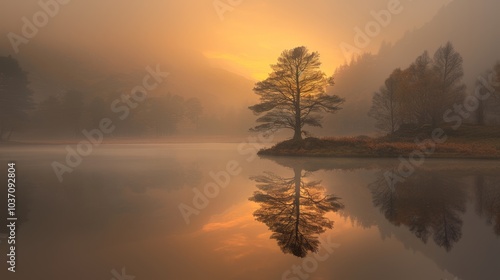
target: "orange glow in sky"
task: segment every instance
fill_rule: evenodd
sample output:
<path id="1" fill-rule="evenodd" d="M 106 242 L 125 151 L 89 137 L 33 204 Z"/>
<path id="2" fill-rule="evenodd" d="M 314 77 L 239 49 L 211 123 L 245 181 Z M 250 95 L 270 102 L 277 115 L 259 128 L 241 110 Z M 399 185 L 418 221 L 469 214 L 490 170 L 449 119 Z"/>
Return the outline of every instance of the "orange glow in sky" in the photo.
<path id="1" fill-rule="evenodd" d="M 149 0 L 147 4 L 135 2 L 89 0 L 84 2 L 73 1 L 62 7 L 60 12 L 37 35 L 36 40 L 22 47 L 26 50 L 41 46 L 75 51 L 78 56 L 92 55 L 96 61 L 119 61 L 144 65 L 144 61 L 176 61 L 195 64 L 197 60 L 189 61 L 189 53 L 181 53 L 188 50 L 206 57 L 210 64 L 229 70 L 254 80 L 263 80 L 270 71 L 269 65 L 274 63 L 283 50 L 303 46 L 320 53 L 324 71 L 330 76 L 337 67 L 349 59 L 338 46 L 343 42 L 353 44 L 356 26 L 362 29 L 373 19 L 371 13 L 387 9 L 388 0 L 331 1 L 327 0 L 309 1 L 291 1 L 287 0 L 267 1 L 262 0 L 242 1 L 218 1 L 228 5 L 225 10 L 217 10 L 212 0 L 201 1 L 197 0 L 171 1 Z M 361 51 L 376 52 L 383 41 L 394 42 L 403 36 L 406 31 L 421 26 L 433 17 L 440 8 L 451 0 L 401 2 L 403 8 L 401 13 L 392 17 L 391 22 L 383 31 L 371 38 L 369 44 Z M 9 10 L 9 14 L 3 16 L 0 31 L 21 33 L 22 17 L 32 15 L 40 8 L 35 0 L 15 4 L 5 1 L 0 4 L 0 10 Z M 8 39 L 0 43 L 0 48 L 9 49 Z"/>

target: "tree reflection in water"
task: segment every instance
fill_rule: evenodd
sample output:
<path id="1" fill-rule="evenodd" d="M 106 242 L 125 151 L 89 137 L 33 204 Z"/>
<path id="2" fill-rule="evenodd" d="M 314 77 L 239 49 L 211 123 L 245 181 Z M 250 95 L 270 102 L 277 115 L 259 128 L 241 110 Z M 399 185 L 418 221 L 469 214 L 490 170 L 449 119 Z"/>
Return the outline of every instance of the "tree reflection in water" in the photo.
<path id="1" fill-rule="evenodd" d="M 388 221 L 397 226 L 404 225 L 408 227 L 411 232 L 425 243 L 431 235 L 437 245 L 450 251 L 455 243 L 459 241 L 462 235 L 462 217 L 466 209 L 467 194 L 460 180 L 454 179 L 450 176 L 443 176 L 442 173 L 430 171 L 417 171 L 403 182 L 397 184 L 393 191 L 389 186 L 382 172 L 378 177 L 369 187 L 372 193 L 374 205 L 380 209 Z"/>
<path id="2" fill-rule="evenodd" d="M 475 182 L 475 197 L 476 213 L 481 217 L 485 217 L 488 224 L 494 226 L 494 232 L 498 235 L 500 235 L 500 177 L 495 176 L 476 175 Z"/>
<path id="3" fill-rule="evenodd" d="M 308 173 L 303 173 L 303 169 L 299 167 L 294 167 L 294 176 L 285 178 L 270 172 L 267 172 L 263 175 L 250 178 L 255 181 L 259 190 L 249 199 L 260 204 L 260 208 L 253 213 L 257 220 L 267 225 L 272 232 L 271 238 L 276 239 L 282 251 L 303 258 L 310 252 L 317 252 L 319 247 L 319 235 L 329 229 L 333 229 L 333 222 L 324 216 L 326 213 L 331 211 L 336 212 L 344 207 L 339 197 L 325 194 L 325 188 L 321 185 L 321 181 L 313 181 L 307 182 L 303 179 L 307 177 Z"/>

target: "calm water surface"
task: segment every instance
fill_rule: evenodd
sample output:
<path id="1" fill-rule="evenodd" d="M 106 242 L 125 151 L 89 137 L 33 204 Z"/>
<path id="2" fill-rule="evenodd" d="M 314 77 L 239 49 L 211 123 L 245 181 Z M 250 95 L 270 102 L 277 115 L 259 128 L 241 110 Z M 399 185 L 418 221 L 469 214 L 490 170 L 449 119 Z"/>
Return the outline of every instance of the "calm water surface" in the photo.
<path id="1" fill-rule="evenodd" d="M 59 183 L 51 167 L 53 161 L 63 162 L 66 154 L 64 146 L 35 146 L 0 148 L 3 179 L 6 175 L 6 162 L 14 159 L 17 164 L 17 273 L 6 273 L 6 239 L 0 238 L 1 279 L 118 279 L 115 273 L 133 276 L 135 280 L 278 279 L 416 279 L 499 279 L 500 275 L 500 163 L 492 161 L 466 161 L 428 160 L 403 182 L 391 189 L 384 178 L 384 173 L 397 167 L 399 160 L 361 159 L 252 158 L 250 154 L 239 154 L 236 144 L 169 144 L 163 145 L 101 145 Z M 5 237 L 5 215 L 6 188 L 2 188 L 1 235 Z M 219 184 L 228 185 L 218 189 L 211 173 L 218 174 Z M 205 199 L 195 193 L 206 189 L 210 197 Z M 234 175 L 225 176 L 228 162 Z"/>

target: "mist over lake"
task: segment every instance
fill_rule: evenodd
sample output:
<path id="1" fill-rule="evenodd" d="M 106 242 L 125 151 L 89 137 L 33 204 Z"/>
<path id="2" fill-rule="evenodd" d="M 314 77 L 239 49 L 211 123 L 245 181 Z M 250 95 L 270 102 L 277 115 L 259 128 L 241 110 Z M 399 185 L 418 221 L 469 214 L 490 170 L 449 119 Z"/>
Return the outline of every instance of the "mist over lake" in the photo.
<path id="1" fill-rule="evenodd" d="M 289 270 L 289 278 L 297 277 L 292 266 L 303 267 L 300 272 L 314 279 L 346 278 L 353 279 L 430 279 L 436 277 L 443 279 L 494 279 L 499 272 L 495 257 L 500 249 L 499 233 L 500 191 L 499 165 L 490 161 L 462 160 L 430 160 L 403 183 L 390 190 L 383 177 L 384 172 L 400 164 L 396 159 L 370 159 L 258 158 L 248 162 L 248 156 L 237 153 L 237 144 L 158 144 L 154 145 L 105 145 L 99 148 L 60 184 L 50 168 L 49 162 L 64 153 L 64 147 L 58 145 L 2 150 L 1 161 L 17 158 L 19 179 L 18 186 L 20 219 L 17 235 L 22 244 L 18 249 L 19 262 L 33 269 L 17 271 L 18 279 L 30 279 L 42 273 L 52 279 L 70 278 L 75 272 L 83 279 L 92 279 L 109 274 L 110 268 L 126 265 L 126 272 L 147 279 L 279 279 Z M 321 216 L 333 222 L 333 226 L 318 235 L 306 227 L 320 217 L 307 210 L 300 227 L 309 231 L 309 240 L 319 238 L 318 253 L 310 252 L 303 259 L 282 251 L 268 225 L 256 220 L 253 214 L 263 206 L 248 199 L 259 189 L 252 177 L 270 174 L 282 178 L 293 178 L 299 172 L 303 186 L 314 181 L 321 182 L 314 189 L 324 195 L 335 195 L 343 205 L 343 210 L 325 212 Z M 214 181 L 208 173 L 223 171 L 230 160 L 238 162 L 242 173 L 231 177 L 229 182 L 198 214 L 190 216 L 190 224 L 186 224 L 178 207 L 182 203 L 193 206 L 194 187 L 203 192 L 206 184 Z"/>

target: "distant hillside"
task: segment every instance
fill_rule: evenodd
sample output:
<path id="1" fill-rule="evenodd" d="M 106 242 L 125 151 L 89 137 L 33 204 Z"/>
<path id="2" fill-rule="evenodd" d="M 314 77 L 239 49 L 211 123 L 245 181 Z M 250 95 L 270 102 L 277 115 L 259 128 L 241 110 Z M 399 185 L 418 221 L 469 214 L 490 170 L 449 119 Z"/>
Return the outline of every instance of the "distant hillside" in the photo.
<path id="1" fill-rule="evenodd" d="M 112 61 L 105 57 L 99 57 L 89 53 L 78 53 L 37 45 L 34 41 L 30 46 L 14 56 L 19 62 L 22 68 L 29 73 L 30 86 L 34 91 L 34 99 L 38 102 L 52 95 L 59 95 L 70 89 L 74 89 L 85 93 L 88 101 L 97 96 L 103 96 L 119 92 L 128 93 L 136 86 L 142 84 L 143 77 L 147 74 L 146 65 L 154 68 L 159 65 L 162 72 L 169 72 L 170 76 L 151 94 L 169 93 L 180 95 L 186 98 L 196 97 L 200 99 L 205 113 L 201 126 L 207 127 L 200 132 L 209 131 L 218 134 L 246 135 L 248 128 L 252 126 L 255 118 L 247 107 L 256 102 L 257 98 L 252 91 L 254 82 L 231 72 L 213 67 L 209 63 L 207 59 L 200 54 L 186 50 L 179 50 L 177 54 L 167 50 L 164 60 L 146 62 L 128 61 Z M 12 51 L 6 46 L 0 46 L 0 55 L 9 55 Z"/>
<path id="2" fill-rule="evenodd" d="M 379 53 L 373 55 L 367 54 L 346 65 L 339 67 L 336 73 L 336 84 L 332 90 L 332 93 L 345 97 L 347 101 L 343 110 L 336 115 L 329 116 L 325 123 L 325 130 L 317 133 L 328 135 L 336 134 L 341 135 L 372 134 L 376 131 L 371 120 L 367 115 L 371 102 L 371 98 L 374 91 L 378 90 L 393 69 L 400 67 L 405 69 L 419 55 L 425 50 L 429 51 L 431 55 L 442 45 L 449 41 L 453 43 L 456 50 L 462 54 L 464 61 L 465 81 L 468 86 L 468 92 L 472 91 L 476 77 L 486 70 L 491 69 L 496 61 L 500 59 L 500 36 L 498 13 L 500 9 L 500 2 L 492 0 L 469 1 L 465 0 L 455 0 L 440 11 L 433 20 L 419 29 L 409 32 L 400 40 L 393 45 L 385 45 L 381 46 Z"/>

